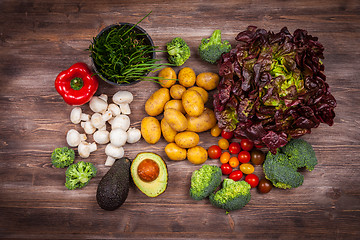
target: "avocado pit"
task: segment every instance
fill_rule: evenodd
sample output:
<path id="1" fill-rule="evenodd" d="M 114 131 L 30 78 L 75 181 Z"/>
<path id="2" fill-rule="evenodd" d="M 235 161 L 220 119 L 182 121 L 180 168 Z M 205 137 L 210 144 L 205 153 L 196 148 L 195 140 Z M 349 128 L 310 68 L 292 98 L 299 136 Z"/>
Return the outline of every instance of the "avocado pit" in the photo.
<path id="1" fill-rule="evenodd" d="M 137 171 L 138 175 L 140 179 L 146 182 L 151 182 L 155 180 L 159 175 L 159 167 L 157 163 L 153 160 L 149 159 L 144 159 L 139 165 Z"/>

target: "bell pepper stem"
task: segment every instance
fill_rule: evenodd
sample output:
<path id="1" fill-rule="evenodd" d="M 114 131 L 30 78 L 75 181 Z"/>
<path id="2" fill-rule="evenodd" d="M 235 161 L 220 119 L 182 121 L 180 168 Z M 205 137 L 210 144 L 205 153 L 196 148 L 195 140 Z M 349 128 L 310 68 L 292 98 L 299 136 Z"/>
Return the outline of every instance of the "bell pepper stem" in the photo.
<path id="1" fill-rule="evenodd" d="M 72 79 L 70 83 L 71 88 L 75 90 L 80 90 L 83 86 L 84 84 L 82 78 L 76 77 Z"/>

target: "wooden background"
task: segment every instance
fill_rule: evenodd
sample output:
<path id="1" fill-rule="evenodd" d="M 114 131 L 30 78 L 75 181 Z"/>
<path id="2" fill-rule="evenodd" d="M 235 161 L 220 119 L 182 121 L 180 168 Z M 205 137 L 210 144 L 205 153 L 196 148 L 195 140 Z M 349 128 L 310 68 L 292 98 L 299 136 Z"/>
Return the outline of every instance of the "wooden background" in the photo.
<path id="1" fill-rule="evenodd" d="M 0 230 L 0 238 L 50 239 L 69 238 L 196 239 L 360 239 L 360 199 L 360 131 L 359 127 L 360 77 L 360 2 L 355 0 L 241 1 L 168 1 L 153 0 L 149 1 L 73 1 L 67 0 L 20 1 L 0 0 Z M 191 47 L 192 55 L 185 65 L 191 67 L 198 73 L 205 71 L 217 71 L 217 67 L 200 61 L 197 48 L 202 38 L 207 37 L 216 29 L 221 29 L 223 38 L 234 44 L 235 35 L 251 24 L 276 32 L 286 25 L 292 33 L 297 28 L 307 29 L 310 34 L 318 36 L 325 49 L 325 75 L 338 104 L 334 126 L 322 125 L 304 138 L 312 144 L 316 152 L 319 163 L 313 172 L 305 174 L 304 186 L 291 190 L 275 189 L 268 194 L 260 194 L 253 188 L 251 202 L 243 209 L 226 215 L 224 210 L 213 207 L 207 200 L 193 201 L 188 194 L 191 173 L 200 167 L 186 162 L 170 162 L 163 151 L 166 144 L 164 140 L 152 146 L 142 140 L 134 145 L 125 145 L 126 156 L 133 159 L 140 151 L 149 151 L 161 154 L 167 163 L 169 175 L 168 187 L 165 193 L 156 198 L 148 198 L 132 185 L 125 205 L 111 213 L 100 209 L 96 203 L 95 194 L 98 182 L 108 169 L 103 165 L 105 160 L 104 145 L 88 159 L 98 167 L 98 175 L 83 189 L 70 191 L 65 188 L 65 170 L 52 167 L 49 157 L 54 148 L 66 145 L 65 136 L 67 130 L 73 127 L 68 117 L 72 107 L 65 104 L 54 88 L 54 80 L 58 73 L 79 61 L 91 64 L 86 48 L 94 36 L 105 26 L 118 22 L 135 23 L 150 11 L 151 15 L 140 24 L 152 37 L 156 45 L 164 49 L 164 45 L 174 37 L 179 36 L 185 39 Z M 134 86 L 120 88 L 133 92 L 135 99 L 131 106 L 133 112 L 131 116 L 132 126 L 139 127 L 141 119 L 146 116 L 144 109 L 145 100 L 159 87 L 154 83 L 142 82 Z M 111 96 L 120 89 L 101 82 L 97 94 L 105 93 Z M 218 141 L 208 133 L 201 133 L 201 145 L 206 148 Z M 262 176 L 260 167 L 256 167 L 256 173 Z M 158 58 L 166 60 L 165 55 L 158 54 Z M 219 164 L 214 160 L 208 160 L 209 164 Z M 82 110 L 89 113 L 87 104 Z"/>

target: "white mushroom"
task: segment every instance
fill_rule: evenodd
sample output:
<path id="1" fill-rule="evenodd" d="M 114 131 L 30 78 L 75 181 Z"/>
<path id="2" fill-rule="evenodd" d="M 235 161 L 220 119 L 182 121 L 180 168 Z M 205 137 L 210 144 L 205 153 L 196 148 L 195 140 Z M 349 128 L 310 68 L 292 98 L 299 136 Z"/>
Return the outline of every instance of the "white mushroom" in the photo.
<path id="1" fill-rule="evenodd" d="M 102 118 L 104 122 L 105 120 L 105 122 L 111 119 L 112 117 L 113 116 L 111 111 L 108 110 L 106 111 L 102 114 Z"/>
<path id="2" fill-rule="evenodd" d="M 120 109 L 122 114 L 126 114 L 127 115 L 131 114 L 131 112 L 130 105 L 127 103 L 121 103 L 123 104 L 119 104 Z"/>
<path id="3" fill-rule="evenodd" d="M 118 91 L 118 92 L 114 94 L 112 99 L 114 103 L 119 104 L 117 105 L 125 103 L 130 104 L 133 100 L 133 96 L 131 92 L 127 91 Z"/>
<path id="4" fill-rule="evenodd" d="M 90 121 L 85 121 L 87 122 L 81 122 L 81 126 L 84 130 L 86 134 L 93 134 L 96 130 L 96 129 L 92 124 Z"/>
<path id="5" fill-rule="evenodd" d="M 121 114 L 121 111 L 119 106 L 113 103 L 112 103 L 108 105 L 108 112 L 109 110 L 112 114 L 112 116 L 117 116 Z"/>
<path id="6" fill-rule="evenodd" d="M 102 114 L 98 113 L 94 113 L 91 117 L 91 122 L 94 127 L 98 129 L 103 127 L 106 123 L 103 119 L 103 118 Z"/>
<path id="7" fill-rule="evenodd" d="M 102 94 L 99 96 L 98 97 L 107 103 L 108 100 L 108 96 L 106 94 Z"/>
<path id="8" fill-rule="evenodd" d="M 97 146 L 95 142 L 91 143 L 92 144 L 85 142 L 81 142 L 78 147 L 78 152 L 80 156 L 80 157 L 85 158 L 89 157 L 90 153 L 95 151 L 97 150 Z"/>
<path id="9" fill-rule="evenodd" d="M 70 129 L 67 133 L 66 139 L 68 144 L 70 147 L 74 147 L 78 146 L 81 142 L 86 140 L 87 138 L 85 134 L 80 134 L 77 130 L 73 129 Z"/>
<path id="10" fill-rule="evenodd" d="M 120 128 L 125 131 L 127 131 L 130 126 L 130 118 L 126 115 L 121 114 L 121 115 L 116 116 L 111 122 L 111 128 L 114 129 Z"/>
<path id="11" fill-rule="evenodd" d="M 105 144 L 109 143 L 110 139 L 109 138 L 109 132 L 105 130 L 100 130 L 96 131 L 93 135 L 93 138 L 96 143 L 101 144 Z"/>
<path id="12" fill-rule="evenodd" d="M 70 119 L 72 123 L 77 124 L 81 122 L 82 121 L 86 121 L 90 119 L 89 115 L 87 114 L 82 113 L 82 109 L 80 107 L 76 107 L 74 108 L 73 108 L 70 115 Z"/>
<path id="13" fill-rule="evenodd" d="M 102 113 L 106 111 L 108 105 L 106 101 L 105 102 L 102 98 L 95 96 L 93 96 L 90 101 L 89 104 L 89 106 L 92 111 L 96 113 Z"/>
<path id="14" fill-rule="evenodd" d="M 105 150 L 105 154 L 107 155 L 106 163 L 105 161 L 105 166 L 112 166 L 116 159 L 118 159 L 124 156 L 124 151 L 123 147 L 117 147 L 110 143 L 106 146 Z"/>
<path id="15" fill-rule="evenodd" d="M 120 128 L 115 128 L 117 129 L 113 129 L 110 133 L 110 141 L 115 147 L 119 147 L 124 146 L 127 140 L 127 134 L 124 130 Z"/>
<path id="16" fill-rule="evenodd" d="M 130 143 L 134 143 L 140 140 L 141 136 L 141 131 L 139 129 L 133 128 L 129 128 L 127 132 L 127 142 Z"/>

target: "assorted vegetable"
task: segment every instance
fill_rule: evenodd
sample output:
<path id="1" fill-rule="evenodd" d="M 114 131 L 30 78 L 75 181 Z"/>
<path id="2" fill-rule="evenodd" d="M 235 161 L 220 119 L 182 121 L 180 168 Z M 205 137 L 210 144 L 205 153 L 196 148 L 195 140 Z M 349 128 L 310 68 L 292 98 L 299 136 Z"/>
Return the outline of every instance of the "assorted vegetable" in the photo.
<path id="1" fill-rule="evenodd" d="M 71 164 L 67 169 L 65 174 L 66 176 L 66 180 L 65 185 L 69 190 L 73 190 L 78 188 L 82 188 L 88 184 L 91 179 L 92 178 L 96 176 L 97 170 L 95 166 L 91 163 L 89 162 L 79 161 L 79 162 Z"/>
<path id="2" fill-rule="evenodd" d="M 52 153 L 51 157 L 51 161 L 54 167 L 58 168 L 62 168 L 66 167 L 70 165 L 74 162 L 75 157 L 75 153 L 73 149 L 69 149 L 68 147 L 64 147 L 60 148 L 56 148 Z"/>
<path id="3" fill-rule="evenodd" d="M 227 41 L 222 41 L 221 36 L 221 30 L 216 29 L 212 34 L 211 37 L 207 38 L 203 38 L 199 46 L 199 54 L 202 60 L 203 60 L 210 63 L 215 64 L 222 54 L 231 50 L 231 46 L 229 42 Z"/>
<path id="4" fill-rule="evenodd" d="M 175 66 L 179 66 L 183 65 L 190 56 L 191 54 L 190 49 L 186 42 L 182 38 L 178 37 L 175 38 L 170 41 L 172 42 L 167 43 L 166 46 L 167 52 L 169 56 L 168 57 L 169 62 L 175 65 Z"/>

